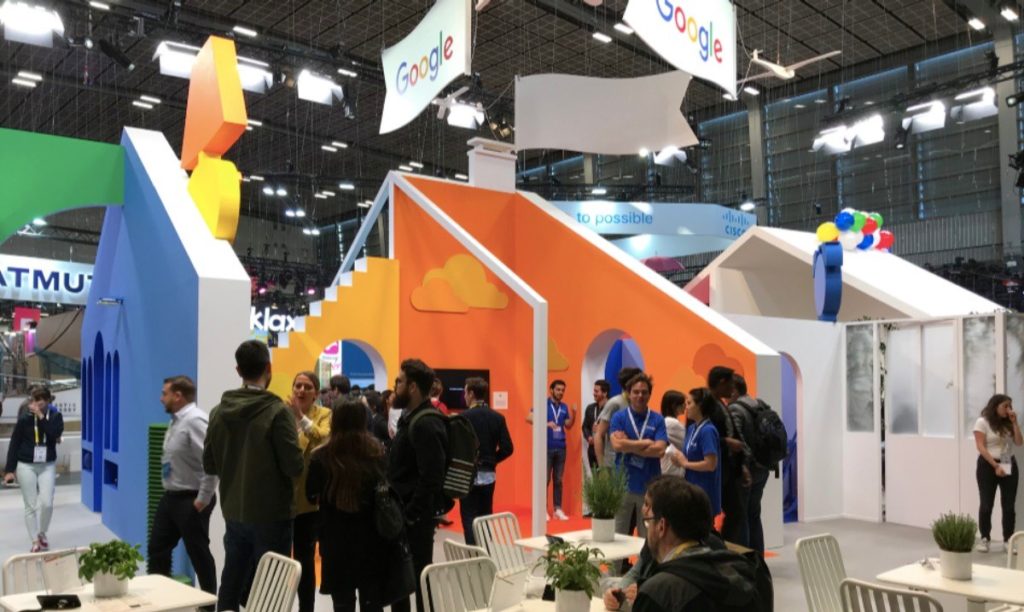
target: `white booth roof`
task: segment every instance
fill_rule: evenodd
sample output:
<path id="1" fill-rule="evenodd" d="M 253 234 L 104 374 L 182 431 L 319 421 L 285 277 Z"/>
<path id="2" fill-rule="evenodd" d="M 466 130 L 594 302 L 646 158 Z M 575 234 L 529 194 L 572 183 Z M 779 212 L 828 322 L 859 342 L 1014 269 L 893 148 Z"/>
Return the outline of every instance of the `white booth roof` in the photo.
<path id="1" fill-rule="evenodd" d="M 722 313 L 805 319 L 817 319 L 814 301 L 813 257 L 820 243 L 813 233 L 774 228 L 753 227 L 713 261 L 687 285 L 686 289 L 698 297 L 706 298 L 713 309 Z M 842 271 L 843 293 L 839 321 L 854 321 L 868 317 L 874 319 L 929 318 L 998 311 L 1001 306 L 890 253 L 875 251 L 844 252 Z"/>

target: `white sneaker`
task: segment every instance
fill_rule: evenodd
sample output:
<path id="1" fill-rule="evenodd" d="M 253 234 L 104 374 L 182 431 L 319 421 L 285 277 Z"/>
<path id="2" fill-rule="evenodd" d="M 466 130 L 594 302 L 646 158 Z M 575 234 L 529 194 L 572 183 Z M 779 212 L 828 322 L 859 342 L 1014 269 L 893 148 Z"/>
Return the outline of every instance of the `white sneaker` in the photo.
<path id="1" fill-rule="evenodd" d="M 559 520 L 564 521 L 568 520 L 569 517 L 563 512 L 561 508 L 556 508 L 554 512 L 555 517 Z"/>
<path id="2" fill-rule="evenodd" d="M 990 540 L 982 538 L 978 543 L 975 550 L 981 553 L 988 553 L 990 550 Z"/>

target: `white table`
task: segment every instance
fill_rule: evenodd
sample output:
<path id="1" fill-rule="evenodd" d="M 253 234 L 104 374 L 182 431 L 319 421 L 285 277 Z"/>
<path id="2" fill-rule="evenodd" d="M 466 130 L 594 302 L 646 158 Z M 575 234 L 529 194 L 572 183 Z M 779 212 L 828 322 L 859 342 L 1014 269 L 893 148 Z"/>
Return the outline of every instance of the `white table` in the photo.
<path id="1" fill-rule="evenodd" d="M 556 608 L 555 602 L 536 599 L 527 599 L 518 605 L 498 612 L 554 612 Z M 603 598 L 596 597 L 591 600 L 590 612 L 606 612 L 606 608 L 603 602 Z"/>
<path id="2" fill-rule="evenodd" d="M 918 561 L 877 575 L 877 580 L 897 584 L 918 590 L 943 592 L 966 597 L 968 604 L 968 612 L 984 612 L 986 602 L 1004 603 L 1024 605 L 1024 572 L 995 566 L 973 564 L 972 580 L 964 581 L 943 578 L 936 563 L 934 569 L 922 566 Z"/>
<path id="3" fill-rule="evenodd" d="M 604 555 L 604 560 L 614 560 L 625 559 L 639 554 L 645 543 L 645 538 L 615 534 L 613 542 L 593 542 L 591 530 L 581 530 L 567 533 L 554 534 L 573 544 L 584 544 L 591 548 L 598 548 Z M 546 536 L 535 537 L 516 540 L 515 544 L 529 549 L 546 552 L 549 545 Z"/>
<path id="4" fill-rule="evenodd" d="M 75 594 L 81 599 L 82 607 L 74 612 L 117 612 L 123 610 L 133 612 L 167 612 L 215 605 L 217 600 L 216 596 L 160 575 L 148 575 L 133 578 L 130 582 L 127 596 L 123 598 L 96 599 L 93 593 L 93 584 L 88 584 L 61 594 Z M 42 591 L 0 597 L 0 608 L 5 612 L 20 612 L 24 610 L 38 610 L 40 606 L 36 596 L 46 594 Z"/>

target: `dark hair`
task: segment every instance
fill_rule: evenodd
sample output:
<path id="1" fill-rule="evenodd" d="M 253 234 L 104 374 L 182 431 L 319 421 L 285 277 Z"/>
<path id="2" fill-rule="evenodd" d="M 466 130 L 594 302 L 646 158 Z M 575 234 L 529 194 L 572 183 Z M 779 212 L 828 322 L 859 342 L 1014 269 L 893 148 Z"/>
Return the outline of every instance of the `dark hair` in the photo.
<path id="1" fill-rule="evenodd" d="M 733 374 L 733 382 L 735 386 L 737 393 L 741 396 L 747 395 L 748 391 L 747 385 L 744 377 L 738 374 Z"/>
<path id="2" fill-rule="evenodd" d="M 53 396 L 49 388 L 44 385 L 35 385 L 30 391 L 30 395 L 31 401 L 46 401 L 47 403 L 52 402 Z"/>
<path id="3" fill-rule="evenodd" d="M 555 387 L 559 385 L 566 387 L 566 384 L 564 380 L 558 379 L 556 379 L 551 382 L 549 386 L 549 390 L 554 390 Z"/>
<path id="4" fill-rule="evenodd" d="M 700 411 L 703 418 L 710 418 L 715 409 L 717 400 L 715 398 L 711 390 L 707 388 L 694 388 L 689 391 L 691 398 Z"/>
<path id="5" fill-rule="evenodd" d="M 378 463 L 384 455 L 384 449 L 376 439 L 368 432 L 366 410 L 361 400 L 340 396 L 333 405 L 330 436 L 323 446 L 315 451 L 317 459 L 323 463 L 328 475 L 325 499 L 320 501 L 333 504 L 337 509 L 347 512 L 359 511 L 366 481 L 376 473 Z"/>
<path id="6" fill-rule="evenodd" d="M 661 402 L 661 413 L 663 417 L 667 417 L 677 418 L 685 403 L 685 396 L 682 392 L 675 390 L 668 390 L 663 396 Z"/>
<path id="7" fill-rule="evenodd" d="M 251 381 L 259 379 L 265 372 L 270 363 L 270 354 L 267 345 L 262 342 L 255 340 L 248 340 L 239 345 L 235 353 L 235 357 L 239 375 L 246 381 Z"/>
<path id="8" fill-rule="evenodd" d="M 611 387 L 609 381 L 602 379 L 598 379 L 600 380 L 595 381 L 594 386 L 601 388 L 605 395 L 610 394 Z"/>
<path id="9" fill-rule="evenodd" d="M 341 375 L 335 375 L 330 378 L 329 384 L 331 389 L 336 391 L 341 395 L 348 395 L 351 391 L 351 384 L 347 376 Z"/>
<path id="10" fill-rule="evenodd" d="M 444 390 L 443 382 L 436 375 L 431 385 L 430 392 L 430 397 L 440 397 Z"/>
<path id="11" fill-rule="evenodd" d="M 363 394 L 363 397 L 366 401 L 373 414 L 382 416 L 386 418 L 388 413 L 386 404 L 383 399 L 380 393 L 373 390 L 369 390 Z"/>
<path id="12" fill-rule="evenodd" d="M 643 372 L 639 372 L 631 378 L 629 380 L 624 387 L 625 391 L 629 392 L 634 385 L 641 382 L 647 384 L 649 392 L 653 392 L 653 378 Z"/>
<path id="13" fill-rule="evenodd" d="M 401 363 L 400 369 L 405 373 L 407 384 L 414 384 L 420 391 L 421 395 L 425 398 L 430 397 L 430 391 L 436 378 L 435 372 L 425 363 L 421 360 L 417 359 L 407 359 Z"/>
<path id="14" fill-rule="evenodd" d="M 679 476 L 663 475 L 652 480 L 647 489 L 646 494 L 649 500 L 652 514 L 655 519 L 664 518 L 672 531 L 679 540 L 705 542 L 711 532 L 713 519 L 710 501 L 706 493 L 699 487 L 688 482 Z"/>
<path id="15" fill-rule="evenodd" d="M 625 367 L 619 370 L 617 377 L 617 381 L 621 387 L 626 387 L 627 383 L 631 379 L 637 374 L 642 372 L 641 369 L 634 367 Z"/>
<path id="16" fill-rule="evenodd" d="M 733 369 L 723 366 L 714 366 L 709 372 L 707 380 L 707 387 L 712 390 L 718 387 L 723 382 L 732 379 L 735 373 Z"/>
<path id="17" fill-rule="evenodd" d="M 489 386 L 487 381 L 480 377 L 470 377 L 465 382 L 465 390 L 471 392 L 475 400 L 482 400 L 486 402 L 488 400 Z"/>
<path id="18" fill-rule="evenodd" d="M 163 383 L 169 385 L 172 392 L 180 393 L 187 402 L 194 402 L 196 398 L 196 386 L 193 380 L 187 376 L 181 375 L 170 377 L 164 379 Z"/>
<path id="19" fill-rule="evenodd" d="M 303 376 L 309 379 L 313 386 L 316 392 L 319 393 L 320 389 L 320 381 L 318 375 L 311 371 L 299 371 L 293 379 L 293 387 L 298 377 Z"/>
<path id="20" fill-rule="evenodd" d="M 393 390 L 389 389 L 385 389 L 381 394 L 382 401 L 387 405 L 388 401 L 394 394 Z"/>
<path id="21" fill-rule="evenodd" d="M 985 418 L 994 432 L 1001 434 L 1012 434 L 1013 429 L 1012 424 L 1009 418 L 1000 418 L 998 414 L 998 406 L 1004 402 L 1013 400 L 1009 396 L 1002 394 L 995 394 L 990 398 L 980 415 Z"/>

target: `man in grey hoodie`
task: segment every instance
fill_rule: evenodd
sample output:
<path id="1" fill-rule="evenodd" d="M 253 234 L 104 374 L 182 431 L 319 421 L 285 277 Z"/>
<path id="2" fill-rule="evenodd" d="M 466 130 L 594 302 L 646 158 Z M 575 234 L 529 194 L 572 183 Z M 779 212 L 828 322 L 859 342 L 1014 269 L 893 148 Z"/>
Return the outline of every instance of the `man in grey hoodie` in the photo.
<path id="1" fill-rule="evenodd" d="M 265 344 L 250 339 L 236 349 L 236 369 L 243 382 L 242 388 L 225 392 L 220 403 L 211 412 L 203 456 L 203 465 L 206 473 L 220 478 L 219 489 L 226 526 L 224 539 L 225 559 L 217 605 L 218 611 L 239 610 L 247 597 L 258 561 L 266 551 L 290 556 L 292 543 L 293 481 L 304 471 L 294 418 L 281 399 L 267 390 L 271 377 L 270 353 Z"/>

